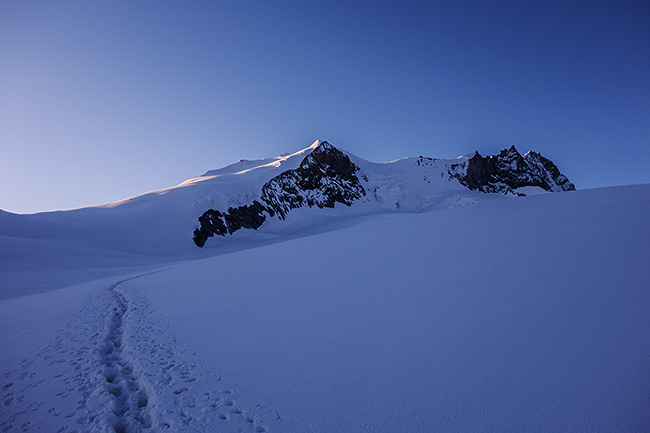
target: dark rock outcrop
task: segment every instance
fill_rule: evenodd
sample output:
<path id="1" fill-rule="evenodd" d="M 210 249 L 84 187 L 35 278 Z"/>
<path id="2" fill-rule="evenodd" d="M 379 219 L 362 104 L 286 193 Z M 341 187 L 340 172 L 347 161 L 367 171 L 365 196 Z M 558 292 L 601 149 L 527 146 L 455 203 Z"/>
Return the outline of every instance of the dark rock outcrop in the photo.
<path id="1" fill-rule="evenodd" d="M 524 156 L 520 155 L 513 145 L 508 149 L 504 149 L 497 155 L 483 157 L 477 152 L 468 162 L 465 174 L 454 174 L 462 184 L 473 190 L 479 190 L 486 193 L 501 192 L 511 192 L 518 188 L 526 186 L 537 186 L 549 191 L 564 191 L 575 190 L 575 186 L 562 174 L 553 162 L 535 152 L 529 152 Z"/>
<path id="2" fill-rule="evenodd" d="M 197 246 L 202 247 L 209 238 L 216 235 L 225 236 L 242 228 L 257 229 L 266 221 L 267 216 L 285 219 L 291 210 L 306 206 L 324 208 L 334 208 L 336 202 L 349 206 L 366 195 L 366 190 L 362 185 L 357 174 L 360 168 L 354 164 L 346 154 L 326 142 L 323 142 L 302 160 L 298 168 L 283 172 L 263 184 L 260 200 L 250 204 L 229 208 L 225 213 L 211 208 L 199 217 L 199 227 L 195 229 L 193 239 Z M 447 165 L 447 174 L 450 180 L 454 178 L 469 189 L 490 193 L 513 193 L 521 195 L 516 189 L 527 186 L 537 186 L 549 191 L 567 191 L 575 189 L 574 185 L 560 172 L 553 162 L 535 152 L 528 152 L 522 157 L 513 145 L 496 155 L 484 157 L 477 152 L 469 160 Z M 416 167 L 430 167 L 435 165 L 436 159 L 419 157 L 416 161 Z M 368 183 L 368 177 L 363 174 L 362 179 Z M 425 175 L 422 180 L 431 184 Z"/>
<path id="3" fill-rule="evenodd" d="M 533 173 L 537 173 L 538 176 L 543 179 L 542 184 L 542 188 L 552 191 L 571 191 L 575 190 L 575 186 L 565 175 L 561 173 L 557 167 L 552 161 L 533 151 L 529 151 L 525 156 Z M 553 184 L 557 185 L 559 189 L 554 188 Z M 545 186 L 551 187 L 547 189 Z"/>
<path id="4" fill-rule="evenodd" d="M 229 233 L 231 234 L 242 228 L 253 229 L 259 228 L 266 220 L 264 213 L 266 209 L 262 204 L 255 200 L 251 205 L 245 205 L 234 208 L 230 208 L 224 216 Z"/>
<path id="5" fill-rule="evenodd" d="M 345 154 L 325 141 L 318 146 L 314 151 L 305 157 L 297 169 L 286 171 L 273 178 L 262 187 L 262 201 L 283 220 L 287 214 L 290 210 L 306 206 L 313 206 L 333 208 L 336 202 L 350 206 L 354 200 L 361 198 L 366 192 L 355 173 L 360 169 Z"/>
<path id="6" fill-rule="evenodd" d="M 199 247 L 203 247 L 208 238 L 216 235 L 214 234 L 223 236 L 228 232 L 223 215 L 219 210 L 209 209 L 199 217 L 199 227 L 194 230 L 193 237 L 194 243 Z"/>
<path id="7" fill-rule="evenodd" d="M 193 238 L 195 244 L 200 247 L 203 247 L 207 239 L 216 235 L 225 236 L 226 233 L 231 234 L 242 228 L 255 229 L 259 228 L 266 220 L 264 213 L 266 209 L 261 203 L 255 201 L 250 205 L 244 205 L 235 208 L 231 207 L 224 213 L 217 210 L 210 209 L 202 214 L 199 218 L 199 227 L 194 231 Z"/>
<path id="8" fill-rule="evenodd" d="M 208 238 L 217 235 L 231 234 L 242 228 L 257 229 L 266 221 L 266 214 L 272 217 L 277 214 L 280 219 L 285 219 L 290 210 L 306 206 L 324 208 L 333 208 L 337 202 L 349 206 L 355 201 L 366 194 L 355 173 L 360 169 L 345 154 L 326 142 L 322 143 L 303 159 L 298 168 L 286 171 L 268 181 L 262 188 L 261 202 L 255 201 L 251 204 L 228 209 L 225 213 L 211 208 L 199 217 L 199 227 L 195 229 L 193 239 L 197 246 L 203 247 Z"/>

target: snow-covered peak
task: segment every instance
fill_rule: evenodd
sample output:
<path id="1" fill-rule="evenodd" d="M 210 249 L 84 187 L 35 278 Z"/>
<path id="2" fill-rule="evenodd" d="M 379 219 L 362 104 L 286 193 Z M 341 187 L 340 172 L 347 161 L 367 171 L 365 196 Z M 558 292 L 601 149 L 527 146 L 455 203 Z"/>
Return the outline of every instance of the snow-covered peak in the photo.
<path id="1" fill-rule="evenodd" d="M 268 168 L 275 168 L 289 165 L 294 159 L 301 158 L 315 149 L 320 145 L 320 141 L 316 140 L 312 145 L 293 153 L 284 153 L 279 156 L 271 158 L 265 158 L 257 160 L 248 160 L 242 159 L 235 163 L 218 169 L 208 171 L 198 178 L 221 176 L 231 174 L 244 174 L 252 170 Z M 188 182 L 197 178 L 191 178 L 184 182 Z"/>
<path id="2" fill-rule="evenodd" d="M 494 156 L 484 157 L 477 153 L 449 160 L 424 157 L 404 158 L 386 163 L 374 163 L 351 154 L 327 142 L 318 140 L 299 151 L 274 157 L 248 161 L 244 160 L 187 180 L 176 186 L 157 190 L 116 202 L 90 208 L 17 217 L 27 222 L 24 236 L 73 239 L 76 244 L 95 248 L 151 255 L 172 255 L 184 253 L 192 248 L 192 230 L 205 230 L 206 239 L 215 234 L 231 234 L 242 229 L 259 229 L 261 238 L 268 236 L 267 227 L 275 234 L 283 232 L 283 227 L 307 227 L 315 214 L 332 221 L 354 215 L 399 212 L 414 212 L 475 203 L 486 192 L 529 194 L 528 186 L 550 191 L 569 190 L 575 188 L 552 162 L 535 152 L 529 152 L 522 157 L 513 146 Z M 11 224 L 0 225 L 0 235 L 16 236 Z M 247 237 L 254 236 L 253 232 L 245 231 Z"/>
<path id="3" fill-rule="evenodd" d="M 524 159 L 514 146 L 503 150 L 498 155 L 484 158 L 477 152 L 470 158 L 462 157 L 452 160 L 442 160 L 424 157 L 402 159 L 383 164 L 375 164 L 347 154 L 326 141 L 313 143 L 297 168 L 284 171 L 270 179 L 262 186 L 259 198 L 235 207 L 217 209 L 209 208 L 199 219 L 199 225 L 194 232 L 194 241 L 201 248 L 211 236 L 231 234 L 242 228 L 257 229 L 269 218 L 277 217 L 284 221 L 290 212 L 303 207 L 334 208 L 338 206 L 342 213 L 346 213 L 345 207 L 363 209 L 367 212 L 419 211 L 436 206 L 455 206 L 461 203 L 473 203 L 470 191 L 511 193 L 525 196 L 524 187 L 538 187 L 550 192 L 574 188 L 551 162 L 535 153 L 529 153 Z"/>

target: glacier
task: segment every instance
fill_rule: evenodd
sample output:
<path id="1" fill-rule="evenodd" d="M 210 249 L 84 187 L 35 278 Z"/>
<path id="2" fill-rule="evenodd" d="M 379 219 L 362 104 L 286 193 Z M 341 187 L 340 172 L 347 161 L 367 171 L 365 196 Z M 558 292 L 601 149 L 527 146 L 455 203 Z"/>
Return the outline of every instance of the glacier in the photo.
<path id="1" fill-rule="evenodd" d="M 464 186 L 449 168 L 467 163 L 475 154 L 448 161 L 417 157 L 376 165 L 348 153 L 366 193 L 349 205 L 295 207 L 283 219 L 271 217 L 257 230 L 243 230 L 209 240 L 201 250 L 190 239 L 200 215 L 210 208 L 225 210 L 258 201 L 268 180 L 297 167 L 321 142 L 278 158 L 239 162 L 168 188 L 99 207 L 24 216 L 0 211 L 0 431 L 199 432 L 448 432 L 649 431 L 650 417 L 647 405 L 650 388 L 650 315 L 650 269 L 646 252 L 650 239 L 650 184 L 548 193 L 538 186 L 507 187 L 490 194 Z"/>

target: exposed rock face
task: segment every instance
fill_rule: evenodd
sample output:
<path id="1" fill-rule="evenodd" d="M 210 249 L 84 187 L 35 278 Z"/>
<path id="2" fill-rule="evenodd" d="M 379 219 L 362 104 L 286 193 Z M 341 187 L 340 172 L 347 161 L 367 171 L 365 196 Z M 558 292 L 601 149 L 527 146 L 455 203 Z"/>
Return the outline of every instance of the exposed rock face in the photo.
<path id="1" fill-rule="evenodd" d="M 231 234 L 241 228 L 258 229 L 266 219 L 265 213 L 272 217 L 277 214 L 280 219 L 284 219 L 290 210 L 306 206 L 313 206 L 333 208 L 336 202 L 349 206 L 355 201 L 366 194 L 355 173 L 360 169 L 351 162 L 348 156 L 325 141 L 305 157 L 297 169 L 286 171 L 268 181 L 262 188 L 261 202 L 255 201 L 251 204 L 229 209 L 223 213 L 217 210 L 210 209 L 199 217 L 199 226 L 194 232 L 193 240 L 197 246 L 203 247 L 208 238 L 217 235 Z"/>
<path id="2" fill-rule="evenodd" d="M 194 230 L 193 237 L 194 243 L 199 247 L 203 247 L 208 238 L 214 236 L 215 234 L 223 236 L 228 232 L 223 215 L 220 211 L 211 209 L 209 209 L 199 217 L 199 227 Z"/>
<path id="3" fill-rule="evenodd" d="M 245 205 L 234 208 L 230 208 L 224 213 L 217 210 L 210 209 L 202 214 L 199 218 L 199 228 L 195 229 L 193 239 L 197 246 L 203 247 L 208 238 L 216 235 L 225 236 L 226 233 L 231 234 L 242 228 L 255 229 L 259 228 L 266 220 L 266 216 L 264 215 L 265 207 L 256 200 L 250 205 Z"/>
<path id="4" fill-rule="evenodd" d="M 504 149 L 497 155 L 483 157 L 477 152 L 468 162 L 465 174 L 455 172 L 454 176 L 464 185 L 473 190 L 479 190 L 486 193 L 499 192 L 510 192 L 518 188 L 526 186 L 537 186 L 549 191 L 564 191 L 575 190 L 575 186 L 562 174 L 553 162 L 535 152 L 529 152 L 522 157 L 513 145 L 508 149 Z"/>
<path id="5" fill-rule="evenodd" d="M 575 185 L 571 183 L 567 177 L 558 170 L 557 166 L 552 161 L 533 151 L 529 151 L 524 157 L 525 157 L 531 169 L 531 172 L 536 172 L 539 177 L 544 180 L 541 182 L 551 188 L 549 189 L 544 186 L 542 188 L 552 191 L 570 191 L 575 190 Z M 555 188 L 556 186 L 560 188 Z"/>
<path id="6" fill-rule="evenodd" d="M 366 194 L 355 173 L 360 169 L 351 162 L 348 156 L 325 141 L 318 146 L 314 151 L 305 157 L 298 168 L 294 170 L 289 170 L 273 178 L 262 187 L 262 200 L 270 210 L 277 213 L 280 219 L 284 219 L 290 210 L 305 206 L 313 206 L 333 208 L 336 202 L 350 206 L 354 200 L 360 198 Z"/>
<path id="7" fill-rule="evenodd" d="M 281 173 L 263 184 L 260 201 L 254 201 L 250 204 L 229 208 L 226 212 L 210 209 L 199 217 L 199 227 L 195 229 L 193 239 L 197 246 L 202 247 L 209 238 L 215 235 L 225 236 L 242 228 L 257 229 L 266 221 L 267 216 L 272 217 L 276 215 L 283 221 L 291 210 L 306 206 L 324 208 L 333 208 L 337 202 L 349 206 L 367 194 L 357 175 L 361 169 L 353 163 L 347 155 L 325 141 L 302 160 L 298 168 Z M 477 151 L 470 160 L 461 159 L 446 164 L 440 174 L 451 180 L 456 179 L 467 188 L 488 193 L 517 193 L 515 189 L 526 186 L 537 186 L 549 191 L 567 191 L 575 189 L 574 185 L 564 176 L 552 162 L 535 152 L 529 152 L 522 156 L 513 146 L 493 156 L 483 157 Z M 437 159 L 419 157 L 415 162 L 415 167 L 424 170 L 436 165 Z M 369 196 L 380 202 L 376 188 L 369 190 Z M 432 183 L 425 174 L 422 182 Z M 361 178 L 367 183 L 368 178 L 364 173 Z"/>

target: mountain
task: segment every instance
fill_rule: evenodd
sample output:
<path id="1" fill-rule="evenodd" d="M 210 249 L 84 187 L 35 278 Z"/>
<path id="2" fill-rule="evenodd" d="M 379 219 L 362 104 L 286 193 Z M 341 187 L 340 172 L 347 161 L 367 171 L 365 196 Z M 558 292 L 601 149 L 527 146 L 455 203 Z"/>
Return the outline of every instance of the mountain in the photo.
<path id="1" fill-rule="evenodd" d="M 458 178 L 462 184 L 471 189 L 486 192 L 498 192 L 511 193 L 520 188 L 533 186 L 552 192 L 575 190 L 575 186 L 562 174 L 552 161 L 535 152 L 531 151 L 521 156 L 514 146 L 503 150 L 496 156 L 483 157 L 477 152 L 467 162 L 462 173 Z"/>
<path id="2" fill-rule="evenodd" d="M 24 242 L 32 238 L 47 239 L 57 243 L 57 248 L 64 244 L 96 250 L 106 250 L 143 256 L 168 257 L 191 254 L 195 244 L 202 247 L 210 236 L 236 233 L 242 228 L 257 229 L 264 227 L 257 238 L 281 237 L 299 228 L 309 231 L 310 222 L 315 216 L 304 213 L 287 221 L 289 214 L 302 207 L 336 209 L 332 212 L 322 212 L 323 217 L 340 221 L 361 214 L 404 212 L 417 212 L 475 202 L 485 192 L 525 195 L 530 192 L 568 190 L 575 189 L 550 161 L 532 152 L 522 157 L 513 147 L 497 156 L 484 159 L 477 154 L 449 160 L 422 157 L 401 159 L 386 163 L 373 163 L 339 149 L 326 142 L 316 141 L 310 146 L 297 152 L 276 157 L 251 161 L 242 160 L 226 167 L 189 179 L 174 187 L 157 190 L 116 202 L 88 208 L 28 215 L 16 215 L 0 212 L 0 236 L 6 235 Z M 104 236 L 105 231 L 113 233 L 109 238 Z"/>
<path id="3" fill-rule="evenodd" d="M 315 141 L 311 146 L 294 153 L 252 161 L 242 160 L 230 165 L 187 180 L 174 187 L 157 190 L 109 204 L 73 210 L 24 215 L 0 212 L 0 235 L 5 249 L 0 250 L 0 270 L 5 269 L 5 286 L 15 293 L 58 287 L 89 280 L 88 264 L 92 263 L 92 275 L 102 276 L 133 267 L 224 253 L 356 224 L 369 215 L 427 211 L 466 205 L 505 195 L 510 198 L 543 192 L 575 189 L 553 163 L 533 152 L 521 156 L 514 147 L 486 159 L 476 153 L 449 160 L 421 157 L 405 158 L 385 163 L 372 163 L 324 142 Z M 35 270 L 30 278 L 13 278 L 8 275 L 30 269 Z M 206 242 L 215 235 L 219 238 Z"/>
<path id="4" fill-rule="evenodd" d="M 525 196 L 524 188 L 535 187 L 551 192 L 576 190 L 574 186 L 551 161 L 532 151 L 521 156 L 513 145 L 495 156 L 483 157 L 477 152 L 470 158 L 462 157 L 454 162 L 422 157 L 387 164 L 379 170 L 370 163 L 355 157 L 353 162 L 348 154 L 325 141 L 315 143 L 297 168 L 285 171 L 272 178 L 262 186 L 260 196 L 251 203 L 222 210 L 208 209 L 199 218 L 199 226 L 194 232 L 193 239 L 197 246 L 203 247 L 208 239 L 215 235 L 225 236 L 242 228 L 257 229 L 270 217 L 276 216 L 283 221 L 291 210 L 303 207 L 334 208 L 336 203 L 351 207 L 355 202 L 364 201 L 386 209 L 406 207 L 412 210 L 425 209 L 440 200 L 438 194 L 454 190 L 454 185 L 441 185 L 437 176 L 451 183 L 456 181 L 469 189 L 489 193 L 501 193 Z"/>
<path id="5" fill-rule="evenodd" d="M 574 189 L 550 162 L 531 152 L 522 156 L 513 147 L 490 157 L 472 154 L 451 160 L 416 157 L 376 165 L 322 142 L 298 152 L 258 161 L 241 161 L 168 188 L 99 207 L 31 215 L 0 214 L 0 431 L 114 432 L 335 433 L 382 432 L 526 432 L 585 431 L 644 432 L 649 431 L 650 335 L 650 268 L 646 252 L 650 239 L 650 184 L 549 193 Z M 229 232 L 197 248 L 191 237 L 209 208 Z"/>

